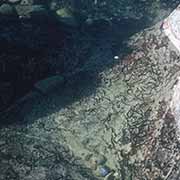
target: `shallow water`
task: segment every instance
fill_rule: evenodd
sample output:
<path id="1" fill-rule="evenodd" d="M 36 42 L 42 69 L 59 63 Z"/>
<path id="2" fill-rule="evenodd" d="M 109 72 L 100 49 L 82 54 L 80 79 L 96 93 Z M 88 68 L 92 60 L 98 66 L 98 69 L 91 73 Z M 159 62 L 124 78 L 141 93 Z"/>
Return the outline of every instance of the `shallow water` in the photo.
<path id="1" fill-rule="evenodd" d="M 161 30 L 161 18 L 166 17 L 177 2 L 169 4 L 163 1 L 155 1 L 151 3 L 136 1 L 116 1 L 104 3 L 97 1 L 84 3 L 80 2 L 72 6 L 86 12 L 76 15 L 78 20 L 75 24 L 74 19 L 58 19 L 51 10 L 52 16 L 41 14 L 41 18 L 35 18 L 38 14 L 33 14 L 32 18 L 28 16 L 20 21 L 14 20 L 1 30 L 5 46 L 1 52 L 1 60 L 10 70 L 6 72 L 2 72 L 3 78 L 2 82 L 12 82 L 15 94 L 9 102 L 5 104 L 5 110 L 1 114 L 0 145 L 0 179 L 35 180 L 54 180 L 58 179 L 69 180 L 102 179 L 106 180 L 151 179 L 175 179 L 176 170 L 172 164 L 177 158 L 179 154 L 174 120 L 172 114 L 169 110 L 172 88 L 179 74 L 180 67 L 179 60 L 179 54 Z M 55 78 L 50 88 L 47 80 L 38 87 L 36 83 L 50 76 L 61 76 L 62 80 Z M 63 18 L 67 12 L 58 4 L 59 14 L 63 14 Z M 114 9 L 117 5 L 121 6 L 120 10 Z M 31 4 L 27 7 L 33 12 Z M 12 67 L 17 70 L 12 74 Z M 26 98 L 20 98 L 26 94 Z M 120 13 L 115 16 L 116 11 Z"/>

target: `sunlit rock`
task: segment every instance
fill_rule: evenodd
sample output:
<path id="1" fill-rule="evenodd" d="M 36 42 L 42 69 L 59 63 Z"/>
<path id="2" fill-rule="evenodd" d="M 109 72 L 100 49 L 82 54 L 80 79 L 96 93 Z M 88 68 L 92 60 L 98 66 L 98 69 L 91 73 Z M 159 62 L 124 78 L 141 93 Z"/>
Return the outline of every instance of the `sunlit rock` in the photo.
<path id="1" fill-rule="evenodd" d="M 170 16 L 165 19 L 162 25 L 162 29 L 163 28 L 165 33 L 173 44 L 174 44 L 174 45 L 180 52 L 180 6 L 178 6 L 170 15 Z"/>

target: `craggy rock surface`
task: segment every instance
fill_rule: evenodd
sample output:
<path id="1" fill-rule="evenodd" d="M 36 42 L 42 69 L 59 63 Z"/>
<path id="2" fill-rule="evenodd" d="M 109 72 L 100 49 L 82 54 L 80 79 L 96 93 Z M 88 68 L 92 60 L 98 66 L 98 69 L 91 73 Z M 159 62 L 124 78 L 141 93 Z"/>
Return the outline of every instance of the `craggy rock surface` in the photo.
<path id="1" fill-rule="evenodd" d="M 26 99 L 4 113 L 1 113 L 1 123 L 5 126 L 1 126 L 0 133 L 0 180 L 54 180 L 58 179 L 67 180 L 99 180 L 101 179 L 108 180 L 112 179 L 117 180 L 131 179 L 136 180 L 153 180 L 158 179 L 173 180 L 179 178 L 179 164 L 180 158 L 179 143 L 176 132 L 176 123 L 170 108 L 170 104 L 174 85 L 180 73 L 180 58 L 179 54 L 161 30 L 161 22 L 155 25 L 139 32 L 123 43 L 124 47 L 129 48 L 131 52 L 125 53 L 118 51 L 112 52 L 113 44 L 111 39 L 106 39 L 102 38 L 102 33 L 99 39 L 94 39 L 91 37 L 92 44 L 86 44 L 85 38 L 78 41 L 79 46 L 68 46 L 69 50 L 75 48 L 72 54 L 65 58 L 67 70 L 63 75 L 65 80 L 63 86 L 57 87 L 50 93 L 42 93 L 36 90 L 32 90 Z M 58 50 L 62 47 L 60 43 L 57 49 L 53 46 L 44 56 L 54 58 L 54 60 L 59 66 L 58 60 L 62 54 L 54 50 Z M 102 177 L 103 175 L 101 167 L 107 167 L 111 168 L 112 176 Z M 10 57 L 17 55 L 14 62 L 18 62 L 22 57 L 20 52 L 15 54 L 11 51 L 7 53 Z M 47 50 L 46 46 L 37 45 L 36 42 L 49 42 L 43 40 L 28 44 L 36 47 L 43 47 L 43 50 Z M 29 24 L 27 23 L 20 27 L 26 27 L 23 32 L 29 31 Z M 10 41 L 14 40 L 15 44 L 19 42 L 12 34 Z M 28 52 L 30 52 L 35 48 L 27 46 Z M 51 64 L 53 71 L 58 66 Z M 29 62 L 32 63 L 35 57 L 31 57 Z M 9 57 L 1 55 L 1 60 Z M 4 37 L 3 41 L 7 43 L 8 38 Z M 30 6 L 32 2 L 29 0 L 30 5 L 24 4 L 23 6 Z M 119 58 L 114 59 L 114 52 Z M 13 6 L 19 5 L 15 3 L 11 1 Z M 24 63 L 24 67 L 28 66 L 28 63 Z M 36 63 L 33 67 L 40 67 Z M 93 43 L 93 49 L 89 49 Z M 82 60 L 82 66 L 78 66 Z M 108 67 L 102 67 L 105 63 Z M 57 32 L 54 28 L 52 33 Z M 28 76 L 22 76 L 28 79 Z M 34 74 L 35 70 L 30 73 Z M 30 42 L 31 38 L 27 41 Z M 23 1 L 25 3 L 29 1 Z"/>
<path id="2" fill-rule="evenodd" d="M 2 0 L 0 3 L 0 86 L 0 112 L 8 107 L 27 92 L 32 89 L 34 83 L 51 75 L 77 71 L 82 68 L 81 64 L 88 61 L 91 51 L 99 42 L 98 38 L 106 39 L 103 42 L 112 49 L 121 48 L 123 45 L 119 43 L 123 38 L 127 39 L 131 35 L 143 29 L 152 22 L 156 22 L 163 19 L 178 3 L 177 1 L 166 2 L 165 0 L 157 1 L 134 1 L 130 0 L 126 1 L 122 0 L 115 1 L 76 1 L 70 0 L 66 1 L 52 0 Z M 109 32 L 113 37 L 112 38 L 105 32 Z M 20 86 L 22 84 L 26 85 L 24 87 Z"/>
<path id="3" fill-rule="evenodd" d="M 169 108 L 169 103 L 171 98 L 172 90 L 177 78 L 180 74 L 180 67 L 179 54 L 160 29 L 161 23 L 149 28 L 144 30 L 131 37 L 126 43 L 133 51 L 122 58 L 120 53 L 119 55 L 120 59 L 116 61 L 115 65 L 99 73 L 96 81 L 92 78 L 97 69 L 91 69 L 91 64 L 85 65 L 83 69 L 79 70 L 74 78 L 67 79 L 64 88 L 56 88 L 53 92 L 48 95 L 44 96 L 37 94 L 35 98 L 21 104 L 4 116 L 3 119 L 9 121 L 18 120 L 18 123 L 1 128 L 0 133 L 0 179 L 46 180 L 53 179 L 72 179 L 76 180 L 93 179 L 107 179 L 107 177 L 102 178 L 98 168 L 100 166 L 98 162 L 102 155 L 106 157 L 106 161 L 101 163 L 106 164 L 110 169 L 114 171 L 114 179 L 135 179 L 139 180 L 148 179 L 166 179 L 171 180 L 179 178 L 179 171 L 178 167 L 180 158 L 179 145 L 176 134 L 176 124 Z M 91 58 L 103 58 L 105 61 L 113 57 L 106 46 L 102 42 L 101 46 L 97 46 L 94 53 Z M 93 92 L 87 92 L 92 90 L 88 85 L 89 81 L 93 81 L 97 89 Z"/>

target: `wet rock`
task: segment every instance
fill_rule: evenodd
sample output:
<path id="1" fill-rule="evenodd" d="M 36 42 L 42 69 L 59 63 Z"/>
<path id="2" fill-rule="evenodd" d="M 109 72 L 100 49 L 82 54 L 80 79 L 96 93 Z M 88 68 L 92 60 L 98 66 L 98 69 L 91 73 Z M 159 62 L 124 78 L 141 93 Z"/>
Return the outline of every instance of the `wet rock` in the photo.
<path id="1" fill-rule="evenodd" d="M 52 0 L 49 5 L 50 10 L 54 11 L 55 9 L 55 11 L 59 9 L 60 8 L 60 4 L 59 1 L 53 0 Z"/>
<path id="2" fill-rule="evenodd" d="M 93 157 L 94 159 L 97 163 L 97 165 L 101 165 L 105 164 L 107 160 L 105 156 L 101 154 L 99 154 Z"/>
<path id="3" fill-rule="evenodd" d="M 104 179 L 105 180 L 114 180 L 117 179 L 115 180 L 119 179 L 119 177 L 118 173 L 117 173 L 113 171 L 109 173 Z"/>
<path id="4" fill-rule="evenodd" d="M 18 3 L 22 0 L 8 0 L 9 3 Z"/>
<path id="5" fill-rule="evenodd" d="M 40 5 L 28 5 L 30 4 L 24 5 L 19 4 L 16 6 L 16 10 L 17 12 L 19 17 L 22 18 L 29 18 L 33 17 L 38 18 L 39 16 L 43 16 L 46 17 L 47 13 L 48 13 L 46 8 L 44 7 L 46 6 Z"/>
<path id="6" fill-rule="evenodd" d="M 56 11 L 56 15 L 59 21 L 69 26 L 73 26 L 74 27 L 78 26 L 78 23 L 72 11 L 66 8 L 61 8 L 57 10 Z"/>
<path id="7" fill-rule="evenodd" d="M 101 166 L 105 164 L 107 160 L 105 156 L 100 154 L 94 154 L 96 155 L 90 154 L 88 154 L 85 156 L 85 160 L 88 161 L 88 165 L 92 170 L 96 170 L 98 166 Z"/>
<path id="8" fill-rule="evenodd" d="M 46 8 L 42 5 L 33 5 L 32 7 L 31 5 L 30 16 L 32 17 L 36 17 L 34 18 L 40 17 L 44 17 L 42 16 L 47 17 L 48 12 Z"/>
<path id="9" fill-rule="evenodd" d="M 21 5 L 26 5 L 24 6 L 28 5 L 32 5 L 33 4 L 33 0 L 21 0 L 20 6 Z"/>
<path id="10" fill-rule="evenodd" d="M 127 144 L 122 146 L 122 150 L 121 150 L 123 158 L 125 156 L 126 156 L 131 152 L 132 148 L 131 145 L 132 147 L 131 143 Z"/>
<path id="11" fill-rule="evenodd" d="M 89 162 L 89 166 L 92 170 L 96 170 L 97 168 L 97 162 L 93 160 L 95 159 L 90 159 Z"/>
<path id="12" fill-rule="evenodd" d="M 42 167 L 40 167 L 35 169 L 30 173 L 31 174 L 27 176 L 23 179 L 28 180 L 33 180 L 31 179 L 36 180 L 42 180 L 46 178 L 46 169 Z"/>
<path id="13" fill-rule="evenodd" d="M 88 161 L 92 158 L 92 154 L 89 154 L 85 155 L 84 159 L 86 160 L 84 161 Z"/>
<path id="14" fill-rule="evenodd" d="M 14 7 L 9 4 L 2 4 L 0 7 L 0 15 L 9 16 L 17 16 L 17 14 L 14 8 Z"/>

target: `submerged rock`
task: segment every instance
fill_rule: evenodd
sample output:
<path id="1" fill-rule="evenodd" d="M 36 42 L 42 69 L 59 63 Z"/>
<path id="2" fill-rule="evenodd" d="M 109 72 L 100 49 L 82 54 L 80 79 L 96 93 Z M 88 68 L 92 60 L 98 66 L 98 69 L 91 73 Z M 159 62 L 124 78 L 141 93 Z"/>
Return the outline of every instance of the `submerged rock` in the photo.
<path id="1" fill-rule="evenodd" d="M 61 8 L 56 10 L 56 15 L 59 21 L 69 26 L 73 26 L 74 27 L 78 26 L 78 23 L 73 13 L 70 9 L 66 8 Z"/>
<path id="2" fill-rule="evenodd" d="M 22 0 L 8 0 L 9 3 L 18 3 Z"/>
<path id="3" fill-rule="evenodd" d="M 34 87 L 38 90 L 44 94 L 46 94 L 55 88 L 56 88 L 61 85 L 62 85 L 63 81 L 64 83 L 64 78 L 62 76 L 56 75 L 57 76 L 53 76 L 46 79 L 40 81 L 35 84 Z"/>
<path id="4" fill-rule="evenodd" d="M 9 16 L 13 16 L 11 17 L 16 16 L 17 16 L 17 14 L 14 8 L 14 7 L 9 4 L 2 4 L 0 7 L 0 15 Z"/>

